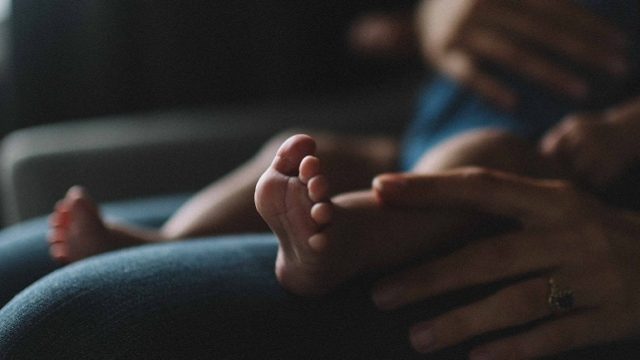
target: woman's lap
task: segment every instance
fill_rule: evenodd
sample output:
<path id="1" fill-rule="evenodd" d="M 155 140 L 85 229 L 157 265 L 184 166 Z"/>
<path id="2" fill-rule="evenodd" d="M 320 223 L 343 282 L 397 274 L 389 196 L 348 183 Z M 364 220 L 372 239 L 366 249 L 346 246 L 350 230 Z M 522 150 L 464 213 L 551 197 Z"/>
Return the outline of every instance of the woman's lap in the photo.
<path id="1" fill-rule="evenodd" d="M 42 219 L 0 232 L 0 300 L 6 301 L 29 284 L 36 281 L 0 310 L 0 359 L 139 358 L 326 358 L 401 359 L 422 358 L 409 348 L 408 327 L 416 322 L 426 320 L 447 309 L 494 290 L 482 289 L 482 294 L 470 293 L 435 300 L 393 313 L 377 312 L 369 299 L 370 281 L 363 279 L 345 285 L 339 292 L 323 298 L 307 299 L 290 295 L 279 287 L 272 272 L 277 245 L 272 235 L 248 235 L 188 241 L 178 243 L 146 246 L 102 255 L 54 271 L 58 266 L 49 259 L 44 234 L 47 224 Z M 573 358 L 619 358 L 620 349 L 605 349 L 600 352 L 582 352 Z M 462 358 L 467 344 L 433 358 Z"/>
<path id="2" fill-rule="evenodd" d="M 412 310 L 404 314 L 385 314 L 376 311 L 369 300 L 366 282 L 352 284 L 336 294 L 320 299 L 305 299 L 288 294 L 278 286 L 272 271 L 276 248 L 275 239 L 270 235 L 248 235 L 143 247 L 100 256 L 65 267 L 43 278 L 18 295 L 0 311 L 0 358 L 69 358 L 94 357 L 118 358 L 122 357 L 237 358 L 339 358 L 348 354 L 360 358 L 410 358 L 416 356 L 408 346 L 407 332 Z M 422 317 L 433 312 L 423 308 Z"/>
<path id="3" fill-rule="evenodd" d="M 0 232 L 0 307 L 7 303 L 11 298 L 27 286 L 47 274 L 60 267 L 50 259 L 46 242 L 44 236 L 47 230 L 45 221 L 39 220 L 25 223 L 15 227 Z"/>
<path id="4" fill-rule="evenodd" d="M 277 244 L 273 235 L 248 235 L 188 241 L 179 243 L 145 246 L 102 255 L 61 268 L 49 258 L 45 235 L 47 227 L 45 218 L 0 231 L 0 359 L 64 358 L 299 358 L 420 358 L 408 347 L 408 326 L 417 319 L 424 319 L 441 306 L 410 309 L 403 313 L 385 314 L 375 310 L 369 298 L 369 284 L 365 280 L 346 285 L 343 290 L 324 298 L 306 299 L 287 294 L 277 283 L 273 273 Z M 154 226 L 178 207 L 185 197 L 173 199 L 163 199 L 108 207 L 105 212 L 112 216 L 130 219 L 139 224 Z M 141 206 L 153 211 L 140 211 Z"/>
<path id="5" fill-rule="evenodd" d="M 277 245 L 272 235 L 247 235 L 141 247 L 95 257 L 58 270 L 31 285 L 0 310 L 0 359 L 137 358 L 292 358 L 319 359 L 349 358 L 362 359 L 403 359 L 422 358 L 409 348 L 407 327 L 416 322 L 427 319 L 448 308 L 469 300 L 474 294 L 440 299 L 394 313 L 383 313 L 376 310 L 369 299 L 369 281 L 361 280 L 349 284 L 334 294 L 321 298 L 312 299 L 293 296 L 279 287 L 273 274 L 273 264 Z M 462 358 L 467 344 L 432 358 Z M 571 358 L 597 358 L 601 355 L 616 355 L 617 351 L 605 349 L 594 357 L 588 351 Z"/>
<path id="6" fill-rule="evenodd" d="M 0 308 L 5 304 L 15 295 L 27 286 L 61 266 L 50 259 L 46 235 L 48 229 L 48 221 L 46 217 L 41 217 L 6 228 L 0 231 Z M 102 214 L 111 219 L 126 219 L 127 222 L 141 226 L 158 227 L 189 198 L 189 194 L 177 194 L 179 195 L 161 196 L 144 199 L 107 204 L 102 207 Z"/>

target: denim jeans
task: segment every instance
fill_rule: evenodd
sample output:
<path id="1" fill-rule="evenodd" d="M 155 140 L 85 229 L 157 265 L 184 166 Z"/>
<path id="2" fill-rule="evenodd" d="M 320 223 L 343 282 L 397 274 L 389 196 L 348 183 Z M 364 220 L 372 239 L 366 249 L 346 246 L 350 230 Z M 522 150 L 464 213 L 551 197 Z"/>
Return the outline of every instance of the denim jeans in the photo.
<path id="1" fill-rule="evenodd" d="M 179 243 L 146 246 L 106 254 L 73 264 L 53 272 L 31 285 L 0 310 L 0 359 L 145 358 L 358 358 L 419 358 L 409 347 L 407 331 L 410 320 L 427 317 L 434 311 L 430 308 L 420 309 L 420 315 L 409 316 L 376 311 L 369 299 L 368 282 L 363 280 L 323 298 L 309 299 L 291 295 L 278 286 L 273 273 L 276 243 L 272 235 L 248 235 L 187 241 Z"/>
<path id="2" fill-rule="evenodd" d="M 0 359 L 159 359 L 415 359 L 425 358 L 410 349 L 407 329 L 415 322 L 429 319 L 447 309 L 495 290 L 487 289 L 437 298 L 396 312 L 378 312 L 369 299 L 371 279 L 358 279 L 325 297 L 310 299 L 289 294 L 278 285 L 272 272 L 277 245 L 272 235 L 258 234 L 194 240 L 177 243 L 143 246 L 97 256 L 56 270 L 27 287 L 0 310 Z M 47 257 L 44 239 L 44 219 L 32 224 L 31 233 L 23 231 L 24 238 L 5 239 L 0 245 L 2 285 L 0 292 L 5 298 L 19 286 L 21 280 L 23 286 L 56 266 Z M 640 354 L 634 343 L 619 346 L 584 350 L 575 354 L 575 359 L 628 358 L 629 353 Z M 433 359 L 463 359 L 467 349 L 484 337 L 434 355 Z M 490 334 L 490 338 L 505 334 Z"/>
<path id="3" fill-rule="evenodd" d="M 324 298 L 308 299 L 289 294 L 278 285 L 272 272 L 277 245 L 273 235 L 262 234 L 191 240 L 178 243 L 142 246 L 101 255 L 61 268 L 49 258 L 45 236 L 47 228 L 46 219 L 37 219 L 0 232 L 0 306 L 8 302 L 0 311 L 0 359 L 153 358 L 340 358 L 345 354 L 363 358 L 412 358 L 418 356 L 410 349 L 407 335 L 408 319 L 376 311 L 369 299 L 368 282 L 364 280 L 345 286 L 343 290 Z M 151 226 L 158 225 L 187 198 L 179 196 L 107 207 L 104 211 L 108 217 L 123 217 L 134 223 Z M 427 316 L 432 311 L 424 311 L 420 317 Z"/>

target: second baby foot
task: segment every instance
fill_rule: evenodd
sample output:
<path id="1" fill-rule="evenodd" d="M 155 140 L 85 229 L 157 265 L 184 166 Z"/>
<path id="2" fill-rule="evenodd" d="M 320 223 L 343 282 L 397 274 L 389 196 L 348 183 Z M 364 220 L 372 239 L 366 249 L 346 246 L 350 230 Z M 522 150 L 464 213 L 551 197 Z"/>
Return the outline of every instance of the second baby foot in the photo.
<path id="1" fill-rule="evenodd" d="M 58 202 L 53 213 L 50 218 L 48 241 L 50 245 L 50 254 L 53 259 L 62 263 L 69 263 L 102 253 L 133 246 L 176 240 L 155 229 L 147 229 L 130 225 L 105 222 L 96 204 L 83 187 L 75 186 L 69 190 L 64 198 Z"/>
<path id="2" fill-rule="evenodd" d="M 50 253 L 53 259 L 62 263 L 74 262 L 87 257 L 111 250 L 118 247 L 112 240 L 112 234 L 103 221 L 96 205 L 83 188 L 75 185 L 69 190 L 64 198 L 58 202 L 54 211 L 50 218 L 50 231 L 48 237 L 50 248 Z"/>

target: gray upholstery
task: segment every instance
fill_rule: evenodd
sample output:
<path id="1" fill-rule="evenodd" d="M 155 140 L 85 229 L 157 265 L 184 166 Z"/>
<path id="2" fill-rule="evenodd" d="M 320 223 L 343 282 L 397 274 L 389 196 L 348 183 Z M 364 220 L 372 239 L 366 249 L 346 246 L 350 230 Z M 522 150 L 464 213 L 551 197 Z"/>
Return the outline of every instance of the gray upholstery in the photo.
<path id="1" fill-rule="evenodd" d="M 0 181 L 4 222 L 10 224 L 49 212 L 54 204 L 72 184 L 84 184 L 99 202 L 130 198 L 197 190 L 250 157 L 264 141 L 282 129 L 293 127 L 310 128 L 327 128 L 342 132 L 399 133 L 410 116 L 417 80 L 407 80 L 338 93 L 326 97 L 278 99 L 258 104 L 235 105 L 223 108 L 206 108 L 110 117 L 34 127 L 16 131 L 4 139 L 0 156 L 2 175 Z"/>

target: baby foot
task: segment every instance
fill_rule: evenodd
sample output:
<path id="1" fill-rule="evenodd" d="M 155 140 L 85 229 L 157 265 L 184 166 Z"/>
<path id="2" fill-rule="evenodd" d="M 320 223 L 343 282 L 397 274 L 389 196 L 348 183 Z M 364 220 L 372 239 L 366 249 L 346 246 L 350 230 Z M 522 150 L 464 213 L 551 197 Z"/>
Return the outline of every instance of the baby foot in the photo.
<path id="1" fill-rule="evenodd" d="M 364 273 L 384 271 L 428 255 L 435 249 L 449 243 L 459 243 L 475 236 L 486 227 L 487 218 L 469 210 L 423 209 L 407 209 L 384 206 L 371 189 L 341 194 L 329 199 L 328 180 L 320 169 L 320 160 L 314 156 L 315 144 L 313 139 L 305 135 L 296 135 L 285 141 L 278 151 L 271 165 L 258 182 L 254 196 L 257 210 L 278 238 L 279 248 L 276 263 L 276 275 L 279 281 L 286 289 L 301 295 L 318 295 L 327 293 L 346 281 Z"/>
<path id="2" fill-rule="evenodd" d="M 72 262 L 100 253 L 112 250 L 115 245 L 110 242 L 111 233 L 104 223 L 96 205 L 82 187 L 75 186 L 68 191 L 64 199 L 60 200 L 50 218 L 50 231 L 48 237 L 50 248 L 50 254 L 54 260 L 64 263 Z"/>
<path id="3" fill-rule="evenodd" d="M 324 293 L 336 286 L 338 281 L 329 262 L 329 249 L 331 245 L 326 235 L 320 232 L 331 220 L 333 207 L 329 199 L 328 181 L 320 169 L 320 160 L 314 156 L 315 142 L 311 137 L 304 135 L 297 135 L 288 139 L 279 149 L 271 165 L 261 177 L 256 187 L 255 200 L 257 210 L 278 238 L 280 244 L 276 264 L 276 274 L 281 284 L 291 291 L 303 295 L 311 295 Z"/>

